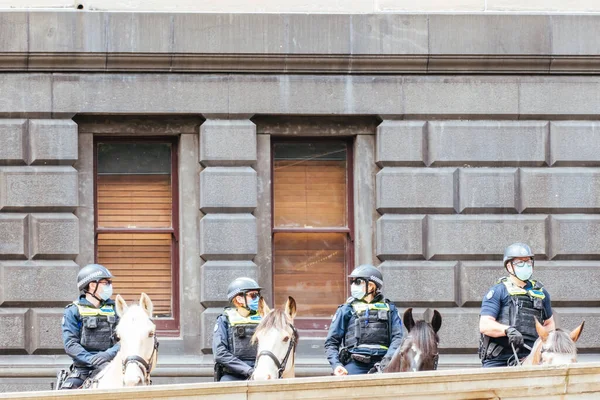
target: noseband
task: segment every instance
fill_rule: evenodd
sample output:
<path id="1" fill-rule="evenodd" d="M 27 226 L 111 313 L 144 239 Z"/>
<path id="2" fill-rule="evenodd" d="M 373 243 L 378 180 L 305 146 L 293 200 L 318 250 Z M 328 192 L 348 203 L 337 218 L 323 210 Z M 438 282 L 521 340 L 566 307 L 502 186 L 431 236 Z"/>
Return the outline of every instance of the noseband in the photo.
<path id="1" fill-rule="evenodd" d="M 295 348 L 297 341 L 298 337 L 298 333 L 295 327 L 291 324 L 288 325 L 292 330 L 293 333 L 289 343 L 287 351 L 281 363 L 277 358 L 271 351 L 265 350 L 261 351 L 258 355 L 256 359 L 256 363 L 258 363 L 259 358 L 264 355 L 272 359 L 278 369 L 278 378 L 281 379 L 284 372 L 290 355 Z"/>
<path id="2" fill-rule="evenodd" d="M 152 353 L 148 361 L 137 355 L 129 356 L 124 359 L 122 365 L 122 370 L 125 375 L 125 371 L 128 365 L 133 363 L 138 365 L 143 373 L 144 377 L 144 383 L 149 386 L 152 382 L 150 378 L 150 374 L 154 366 L 154 361 L 155 355 L 159 347 L 159 343 L 155 333 L 154 336 L 154 344 Z"/>

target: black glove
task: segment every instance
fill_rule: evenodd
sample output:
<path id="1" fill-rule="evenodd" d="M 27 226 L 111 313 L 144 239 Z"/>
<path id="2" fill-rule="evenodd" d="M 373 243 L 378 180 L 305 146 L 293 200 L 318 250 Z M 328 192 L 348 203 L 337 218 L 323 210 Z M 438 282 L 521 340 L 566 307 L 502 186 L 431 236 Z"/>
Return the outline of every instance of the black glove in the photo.
<path id="1" fill-rule="evenodd" d="M 111 358 L 109 354 L 105 352 L 99 352 L 91 357 L 90 361 L 92 365 L 96 368 L 99 368 L 103 366 L 107 363 L 111 361 Z"/>
<path id="2" fill-rule="evenodd" d="M 506 335 L 508 339 L 509 343 L 515 346 L 515 348 L 519 348 L 523 346 L 524 344 L 524 339 L 522 335 L 518 330 L 513 327 L 510 327 L 505 330 Z"/>

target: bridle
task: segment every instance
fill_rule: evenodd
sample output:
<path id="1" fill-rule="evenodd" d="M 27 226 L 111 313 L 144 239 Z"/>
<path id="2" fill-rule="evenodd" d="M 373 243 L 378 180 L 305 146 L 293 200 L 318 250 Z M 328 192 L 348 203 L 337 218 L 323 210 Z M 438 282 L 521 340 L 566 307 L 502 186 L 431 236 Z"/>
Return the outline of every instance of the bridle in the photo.
<path id="1" fill-rule="evenodd" d="M 281 379 L 284 371 L 285 371 L 288 360 L 290 356 L 295 350 L 298 338 L 298 333 L 296 329 L 292 324 L 288 324 L 292 331 L 292 336 L 289 342 L 287 351 L 281 363 L 277 358 L 271 351 L 267 350 L 263 350 L 258 354 L 256 359 L 256 363 L 258 363 L 259 358 L 264 355 L 272 359 L 272 360 L 278 369 L 278 378 Z"/>
<path id="2" fill-rule="evenodd" d="M 143 373 L 144 377 L 144 383 L 147 385 L 151 385 L 150 373 L 154 367 L 157 352 L 159 347 L 159 343 L 155 333 L 153 335 L 154 341 L 153 350 L 148 361 L 141 357 L 137 355 L 128 356 L 123 360 L 122 365 L 122 371 L 124 375 L 126 369 L 129 364 L 137 364 L 137 365 Z"/>

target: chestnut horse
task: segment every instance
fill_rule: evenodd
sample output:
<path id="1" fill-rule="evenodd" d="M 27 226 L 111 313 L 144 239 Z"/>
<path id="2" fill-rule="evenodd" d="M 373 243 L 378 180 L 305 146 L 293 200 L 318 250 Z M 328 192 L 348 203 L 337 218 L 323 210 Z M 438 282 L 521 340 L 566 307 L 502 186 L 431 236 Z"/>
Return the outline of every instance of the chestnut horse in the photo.
<path id="1" fill-rule="evenodd" d="M 442 323 L 442 318 L 440 313 L 436 310 L 427 309 L 424 314 L 424 320 L 420 320 L 414 321 L 411 307 L 403 313 L 403 321 L 408 333 L 402 344 L 395 353 L 390 362 L 383 370 L 384 373 L 391 372 L 422 371 L 433 370 L 437 369 L 438 357 L 438 349 L 439 339 L 437 333 L 441 327 Z"/>

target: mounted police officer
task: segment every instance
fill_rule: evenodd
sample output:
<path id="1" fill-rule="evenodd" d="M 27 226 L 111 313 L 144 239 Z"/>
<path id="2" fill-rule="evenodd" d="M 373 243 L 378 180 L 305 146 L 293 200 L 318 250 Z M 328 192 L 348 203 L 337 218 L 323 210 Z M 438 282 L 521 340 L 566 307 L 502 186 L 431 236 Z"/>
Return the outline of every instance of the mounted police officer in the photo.
<path id="1" fill-rule="evenodd" d="M 81 269 L 78 274 L 78 288 L 81 293 L 79 299 L 65 308 L 62 324 L 62 336 L 66 353 L 74 360 L 66 379 L 59 389 L 78 389 L 88 377 L 108 364 L 116 355 L 120 347 L 115 341 L 114 331 L 118 320 L 115 310 L 115 303 L 110 298 L 112 294 L 112 275 L 108 269 L 98 264 L 90 264 Z"/>
<path id="2" fill-rule="evenodd" d="M 214 328 L 213 343 L 212 347 L 215 361 L 215 381 L 235 381 L 248 379 L 253 374 L 257 348 L 251 343 L 251 339 L 261 319 L 258 310 L 261 288 L 255 280 L 247 277 L 240 277 L 231 282 L 228 288 L 227 296 L 233 307 L 225 308 L 224 312 L 218 317 Z"/>
<path id="3" fill-rule="evenodd" d="M 550 295 L 539 281 L 531 280 L 534 264 L 534 255 L 529 246 L 523 243 L 514 243 L 505 249 L 503 260 L 504 265 L 509 275 L 499 280 L 483 298 L 480 316 L 480 331 L 481 335 L 479 353 L 483 367 L 498 367 L 516 364 L 522 358 L 528 355 L 529 351 L 524 345 L 530 348 L 538 337 L 535 327 L 535 317 L 542 323 L 547 330 L 555 330 L 555 325 L 551 305 Z M 516 350 L 519 360 L 514 360 L 513 346 Z"/>
<path id="4" fill-rule="evenodd" d="M 326 355 L 336 376 L 358 374 L 367 374 L 378 362 L 383 369 L 391 359 L 402 340 L 402 330 L 401 319 L 395 306 L 382 296 L 383 278 L 381 272 L 372 265 L 361 265 L 353 270 L 350 276 L 351 282 L 351 296 L 345 303 L 339 306 L 332 320 L 325 344 Z"/>

